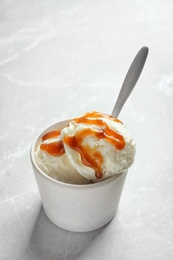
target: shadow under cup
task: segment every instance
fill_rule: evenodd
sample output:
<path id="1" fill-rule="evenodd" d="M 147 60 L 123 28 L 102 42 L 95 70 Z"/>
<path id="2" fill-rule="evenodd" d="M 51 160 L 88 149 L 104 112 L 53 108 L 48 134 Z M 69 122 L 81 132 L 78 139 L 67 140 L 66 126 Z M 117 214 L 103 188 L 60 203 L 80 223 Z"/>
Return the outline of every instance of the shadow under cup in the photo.
<path id="1" fill-rule="evenodd" d="M 58 181 L 50 177 L 42 171 L 36 163 L 34 153 L 43 135 L 48 132 L 54 130 L 60 130 L 68 124 L 69 120 L 67 120 L 55 124 L 43 131 L 34 141 L 31 148 L 31 160 L 35 176 L 45 212 L 48 217 L 53 223 L 62 228 L 70 231 L 81 232 L 91 231 L 99 228 L 107 224 L 115 215 L 119 202 L 126 177 L 127 172 L 120 174 L 98 183 L 80 185 L 78 184 L 70 184 Z"/>

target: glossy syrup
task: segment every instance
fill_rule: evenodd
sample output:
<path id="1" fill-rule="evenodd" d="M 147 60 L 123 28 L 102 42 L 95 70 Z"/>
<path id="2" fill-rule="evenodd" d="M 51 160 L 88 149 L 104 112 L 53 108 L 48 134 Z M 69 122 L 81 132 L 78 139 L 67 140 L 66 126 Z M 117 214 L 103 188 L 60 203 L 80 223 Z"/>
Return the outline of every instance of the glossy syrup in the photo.
<path id="1" fill-rule="evenodd" d="M 81 123 L 87 125 L 86 128 L 76 132 L 74 136 L 65 136 L 62 143 L 61 139 L 59 141 L 46 144 L 41 144 L 40 148 L 45 151 L 54 156 L 59 156 L 65 153 L 63 142 L 67 145 L 72 149 L 76 151 L 80 154 L 82 163 L 86 166 L 91 167 L 95 170 L 95 176 L 99 179 L 103 177 L 102 168 L 103 158 L 102 154 L 98 151 L 96 147 L 92 148 L 88 145 L 83 143 L 84 138 L 88 136 L 92 136 L 96 138 L 105 140 L 111 144 L 118 150 L 122 150 L 125 146 L 125 142 L 123 136 L 114 131 L 106 124 L 105 119 L 108 119 L 118 123 L 122 122 L 111 116 L 102 113 L 94 112 L 90 112 L 81 117 L 73 119 L 75 123 L 79 124 Z M 59 137 L 61 131 L 52 131 L 42 136 L 42 141 L 44 141 L 53 138 Z M 90 126 L 94 125 L 98 126 L 99 131 L 92 128 Z"/>

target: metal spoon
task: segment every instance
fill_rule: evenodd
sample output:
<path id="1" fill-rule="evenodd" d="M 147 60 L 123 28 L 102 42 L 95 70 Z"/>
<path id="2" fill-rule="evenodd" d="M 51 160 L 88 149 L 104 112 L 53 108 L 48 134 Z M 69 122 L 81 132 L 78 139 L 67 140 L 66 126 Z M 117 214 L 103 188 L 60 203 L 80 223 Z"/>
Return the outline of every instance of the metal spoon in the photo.
<path id="1" fill-rule="evenodd" d="M 136 84 L 143 69 L 148 53 L 149 49 L 145 46 L 141 48 L 135 57 L 127 73 L 122 86 L 121 88 L 116 102 L 114 108 L 112 112 L 112 117 L 113 115 L 116 119 L 117 118 L 121 110 L 132 91 Z"/>

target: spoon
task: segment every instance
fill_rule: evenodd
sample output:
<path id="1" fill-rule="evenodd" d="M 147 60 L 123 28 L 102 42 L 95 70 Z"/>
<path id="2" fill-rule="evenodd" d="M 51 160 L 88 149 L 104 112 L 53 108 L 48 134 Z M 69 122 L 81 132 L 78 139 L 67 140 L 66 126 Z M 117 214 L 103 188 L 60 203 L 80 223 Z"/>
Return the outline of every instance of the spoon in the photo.
<path id="1" fill-rule="evenodd" d="M 143 69 L 148 53 L 149 49 L 145 46 L 141 48 L 135 57 L 127 73 L 122 86 L 121 88 L 116 102 L 114 108 L 112 112 L 112 117 L 113 115 L 116 119 L 117 118 L 121 110 L 132 91 L 136 84 Z"/>

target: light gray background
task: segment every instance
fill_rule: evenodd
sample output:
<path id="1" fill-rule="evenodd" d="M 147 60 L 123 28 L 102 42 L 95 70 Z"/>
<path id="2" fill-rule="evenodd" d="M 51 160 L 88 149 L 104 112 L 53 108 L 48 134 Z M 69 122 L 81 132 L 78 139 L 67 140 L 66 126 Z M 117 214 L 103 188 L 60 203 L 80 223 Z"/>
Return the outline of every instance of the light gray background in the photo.
<path id="1" fill-rule="evenodd" d="M 83 260 L 108 259 L 128 260 L 173 259 L 173 103 L 173 1 L 115 0 L 64 1 L 56 0 L 0 0 L 0 143 L 0 259 L 25 260 L 55 260 L 74 259 Z M 125 75 L 131 62 L 138 51 L 143 45 L 147 45 L 150 50 L 146 65 L 139 81 L 119 117 L 129 129 L 137 144 L 137 151 L 136 160 L 128 175 L 119 207 L 116 217 L 105 227 L 89 233 L 74 233 L 62 230 L 49 221 L 44 212 L 31 166 L 29 152 L 31 144 L 36 135 L 44 128 L 58 121 L 81 115 L 85 112 L 92 110 L 111 113 L 117 96 Z"/>

